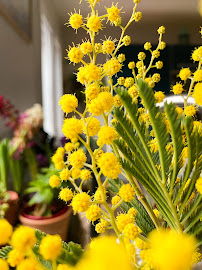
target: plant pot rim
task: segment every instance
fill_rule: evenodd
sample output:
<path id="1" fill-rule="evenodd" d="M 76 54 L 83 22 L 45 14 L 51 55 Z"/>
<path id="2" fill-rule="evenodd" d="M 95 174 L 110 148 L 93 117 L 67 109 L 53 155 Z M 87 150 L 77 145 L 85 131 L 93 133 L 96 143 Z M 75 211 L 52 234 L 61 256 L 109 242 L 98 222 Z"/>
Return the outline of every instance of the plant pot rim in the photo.
<path id="1" fill-rule="evenodd" d="M 65 206 L 59 211 L 59 212 L 50 216 L 46 217 L 41 216 L 37 216 L 26 214 L 26 209 L 27 211 L 28 207 L 23 210 L 20 216 L 21 217 L 29 219 L 34 221 L 34 220 L 38 221 L 37 220 L 43 221 L 44 219 L 44 221 L 52 219 L 55 219 L 59 217 L 59 219 L 62 215 L 66 215 L 65 214 L 70 212 L 71 211 L 71 207 Z"/>

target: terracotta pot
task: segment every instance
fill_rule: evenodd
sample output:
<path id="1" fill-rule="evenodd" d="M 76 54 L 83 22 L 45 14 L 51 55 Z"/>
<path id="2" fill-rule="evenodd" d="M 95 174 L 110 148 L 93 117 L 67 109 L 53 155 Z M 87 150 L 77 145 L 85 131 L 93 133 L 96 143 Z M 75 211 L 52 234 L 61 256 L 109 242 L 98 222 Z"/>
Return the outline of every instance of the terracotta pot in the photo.
<path id="1" fill-rule="evenodd" d="M 14 191 L 6 191 L 9 193 L 10 197 L 7 203 L 8 203 L 9 207 L 6 212 L 5 215 L 5 217 L 12 226 L 16 226 L 15 225 L 17 221 L 19 208 L 19 198 L 18 194 Z"/>
<path id="2" fill-rule="evenodd" d="M 29 215 L 24 212 L 19 216 L 19 219 L 21 223 L 25 226 L 27 226 L 33 228 L 38 229 L 48 234 L 54 235 L 55 234 L 59 234 L 64 242 L 65 241 L 67 240 L 67 236 L 70 218 L 71 218 L 72 208 L 70 207 L 64 207 L 59 213 L 54 215 L 50 217 L 38 217 Z"/>

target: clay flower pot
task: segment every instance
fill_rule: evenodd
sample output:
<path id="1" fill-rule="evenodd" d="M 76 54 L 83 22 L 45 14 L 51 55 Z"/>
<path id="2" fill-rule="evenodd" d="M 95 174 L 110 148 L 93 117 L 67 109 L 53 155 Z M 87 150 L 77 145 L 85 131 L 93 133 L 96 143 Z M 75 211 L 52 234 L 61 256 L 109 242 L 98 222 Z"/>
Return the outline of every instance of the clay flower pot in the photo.
<path id="1" fill-rule="evenodd" d="M 70 218 L 71 218 L 72 208 L 70 207 L 65 206 L 60 212 L 49 217 L 39 217 L 26 214 L 26 208 L 21 214 L 19 217 L 20 222 L 25 226 L 27 226 L 33 228 L 38 229 L 48 234 L 54 235 L 55 234 L 59 234 L 64 242 L 65 241 L 67 240 L 67 236 Z"/>
<path id="2" fill-rule="evenodd" d="M 7 191 L 7 194 L 8 192 L 10 197 L 9 200 L 7 202 L 9 206 L 10 207 L 6 210 L 5 217 L 12 226 L 16 226 L 15 225 L 17 221 L 19 208 L 19 198 L 18 194 L 14 191 Z"/>

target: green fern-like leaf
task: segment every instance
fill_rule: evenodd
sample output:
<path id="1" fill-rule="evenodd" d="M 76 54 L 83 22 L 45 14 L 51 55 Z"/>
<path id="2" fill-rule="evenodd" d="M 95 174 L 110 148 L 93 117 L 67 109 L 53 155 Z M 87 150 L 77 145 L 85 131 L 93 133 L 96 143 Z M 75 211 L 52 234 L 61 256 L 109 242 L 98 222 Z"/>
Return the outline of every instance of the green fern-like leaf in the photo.
<path id="1" fill-rule="evenodd" d="M 183 146 L 181 126 L 181 120 L 178 116 L 175 105 L 171 103 L 169 104 L 165 103 L 165 111 L 168 121 L 171 133 L 172 139 L 173 150 L 174 152 L 173 168 L 171 176 L 170 191 L 171 195 L 172 193 L 176 178 L 181 168 L 180 163 L 180 157 L 182 152 Z"/>
<path id="2" fill-rule="evenodd" d="M 148 112 L 153 130 L 154 130 L 155 136 L 158 143 L 159 153 L 163 182 L 165 184 L 169 174 L 170 173 L 171 157 L 166 150 L 166 146 L 169 142 L 169 136 L 163 116 L 160 110 L 156 105 L 153 91 L 143 80 L 139 80 L 138 82 L 139 90 L 139 94 Z"/>
<path id="3" fill-rule="evenodd" d="M 11 246 L 6 246 L 0 249 L 0 258 L 5 259 L 9 258 L 8 257 L 8 253 L 13 249 Z"/>

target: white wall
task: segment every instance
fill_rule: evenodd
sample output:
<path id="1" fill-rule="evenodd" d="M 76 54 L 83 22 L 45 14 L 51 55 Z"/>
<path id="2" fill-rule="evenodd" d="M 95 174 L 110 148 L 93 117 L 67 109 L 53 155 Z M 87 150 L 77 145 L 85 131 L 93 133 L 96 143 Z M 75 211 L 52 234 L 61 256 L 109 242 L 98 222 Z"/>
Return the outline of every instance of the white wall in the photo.
<path id="1" fill-rule="evenodd" d="M 46 10 L 46 14 L 50 19 L 55 31 L 59 34 L 59 25 L 55 16 L 54 15 L 54 8 L 49 0 L 34 0 L 32 10 L 32 41 L 28 43 L 22 39 L 11 25 L 7 22 L 5 18 L 0 16 L 0 90 L 0 94 L 11 101 L 21 112 L 35 103 L 42 103 L 41 86 L 41 44 L 40 21 L 40 4 L 44 5 L 42 10 Z M 3 126 L 2 119 L 0 119 L 0 138 L 7 136 L 9 134 L 8 129 Z"/>

